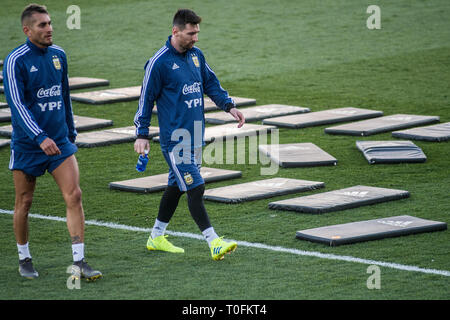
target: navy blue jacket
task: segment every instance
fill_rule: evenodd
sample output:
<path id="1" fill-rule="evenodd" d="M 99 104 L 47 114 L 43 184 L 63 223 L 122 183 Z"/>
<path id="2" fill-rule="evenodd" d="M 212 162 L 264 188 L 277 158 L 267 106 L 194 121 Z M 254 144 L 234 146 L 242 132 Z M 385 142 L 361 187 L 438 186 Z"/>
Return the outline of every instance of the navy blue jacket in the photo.
<path id="1" fill-rule="evenodd" d="M 36 46 L 27 39 L 26 43 L 16 48 L 6 57 L 3 68 L 4 88 L 7 101 L 11 109 L 11 119 L 13 130 L 11 141 L 11 149 L 26 153 L 43 152 L 40 148 L 40 144 L 48 137 L 54 140 L 57 145 L 61 145 L 70 141 L 74 143 L 77 133 L 74 125 L 68 80 L 67 59 L 63 49 L 55 45 L 42 49 Z"/>
<path id="2" fill-rule="evenodd" d="M 153 106 L 156 101 L 158 119 L 160 130 L 160 143 L 162 149 L 171 149 L 178 143 L 195 147 L 201 147 L 204 143 L 204 94 L 210 97 L 216 105 L 225 111 L 229 111 L 234 104 L 227 91 L 222 88 L 215 74 L 206 62 L 203 53 L 199 48 L 195 47 L 183 53 L 179 53 L 170 43 L 171 37 L 170 35 L 165 45 L 145 64 L 145 74 L 142 86 L 140 99 L 134 121 L 138 138 L 148 136 Z M 172 135 L 176 129 L 183 129 L 190 134 L 190 141 L 186 141 L 182 138 L 171 140 Z"/>

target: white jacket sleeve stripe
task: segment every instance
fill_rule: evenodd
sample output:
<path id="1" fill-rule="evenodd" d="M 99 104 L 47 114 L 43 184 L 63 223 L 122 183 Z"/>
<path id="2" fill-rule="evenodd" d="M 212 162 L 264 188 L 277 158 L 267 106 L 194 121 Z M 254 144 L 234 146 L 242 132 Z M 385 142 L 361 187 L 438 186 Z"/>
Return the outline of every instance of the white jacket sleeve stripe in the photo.
<path id="1" fill-rule="evenodd" d="M 26 45 L 20 48 L 9 57 L 7 67 L 7 79 L 12 100 L 22 120 L 28 129 L 35 135 L 39 135 L 42 131 L 36 123 L 31 117 L 27 109 L 20 100 L 20 97 L 16 82 L 15 69 L 15 65 L 17 58 L 29 51 Z"/>
<path id="2" fill-rule="evenodd" d="M 150 77 L 153 66 L 157 59 L 162 55 L 169 49 L 165 46 L 159 50 L 150 61 L 146 69 L 141 91 L 141 94 L 138 107 L 138 112 L 136 113 L 134 121 L 137 127 L 139 127 L 139 118 L 142 114 L 145 103 L 145 94 L 147 90 L 148 81 Z"/>

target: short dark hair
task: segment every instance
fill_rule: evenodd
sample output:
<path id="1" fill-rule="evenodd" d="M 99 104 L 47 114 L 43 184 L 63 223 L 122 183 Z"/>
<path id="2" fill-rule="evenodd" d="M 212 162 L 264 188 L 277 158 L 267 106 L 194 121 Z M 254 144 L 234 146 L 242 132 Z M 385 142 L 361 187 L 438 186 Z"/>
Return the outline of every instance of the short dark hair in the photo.
<path id="1" fill-rule="evenodd" d="M 28 5 L 24 8 L 24 9 L 21 16 L 21 22 L 23 26 L 25 20 L 29 18 L 35 13 L 37 12 L 38 13 L 48 14 L 48 12 L 46 6 L 33 3 Z"/>
<path id="2" fill-rule="evenodd" d="M 189 9 L 179 9 L 174 16 L 173 21 L 173 26 L 176 26 L 182 30 L 185 28 L 186 24 L 191 24 L 195 25 L 200 23 L 202 19 L 200 16 L 199 16 L 193 11 Z"/>

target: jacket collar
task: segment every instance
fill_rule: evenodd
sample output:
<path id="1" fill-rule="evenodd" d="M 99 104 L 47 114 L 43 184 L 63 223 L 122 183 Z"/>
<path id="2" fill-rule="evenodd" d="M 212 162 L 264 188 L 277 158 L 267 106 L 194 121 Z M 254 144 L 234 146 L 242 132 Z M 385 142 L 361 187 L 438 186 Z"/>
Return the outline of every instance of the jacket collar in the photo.
<path id="1" fill-rule="evenodd" d="M 48 49 L 47 47 L 45 48 L 40 48 L 34 44 L 27 38 L 26 42 L 28 46 L 33 52 L 38 53 L 43 55 L 43 54 L 47 53 Z"/>
<path id="2" fill-rule="evenodd" d="M 168 38 L 167 42 L 166 40 L 166 45 L 169 49 L 170 50 L 174 53 L 180 56 L 184 56 L 183 57 L 193 49 L 190 49 L 186 51 L 183 53 L 181 53 L 174 48 L 171 43 L 171 40 L 172 36 L 171 34 Z"/>

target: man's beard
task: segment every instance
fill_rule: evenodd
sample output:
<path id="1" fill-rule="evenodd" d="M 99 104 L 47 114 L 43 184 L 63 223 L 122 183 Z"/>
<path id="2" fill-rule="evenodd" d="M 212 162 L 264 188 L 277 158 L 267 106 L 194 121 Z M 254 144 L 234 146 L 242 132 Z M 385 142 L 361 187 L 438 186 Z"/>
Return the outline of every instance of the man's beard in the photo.
<path id="1" fill-rule="evenodd" d="M 47 38 L 44 38 L 44 40 L 37 42 L 41 45 L 45 47 L 49 47 L 49 46 L 53 45 L 53 42 L 51 38 L 48 41 Z M 45 41 L 47 42 L 44 42 Z"/>
<path id="2" fill-rule="evenodd" d="M 192 42 L 188 43 L 188 44 L 184 46 L 179 46 L 185 50 L 183 51 L 187 51 L 191 49 L 193 49 L 191 48 L 195 45 L 193 44 L 195 43 Z"/>

